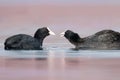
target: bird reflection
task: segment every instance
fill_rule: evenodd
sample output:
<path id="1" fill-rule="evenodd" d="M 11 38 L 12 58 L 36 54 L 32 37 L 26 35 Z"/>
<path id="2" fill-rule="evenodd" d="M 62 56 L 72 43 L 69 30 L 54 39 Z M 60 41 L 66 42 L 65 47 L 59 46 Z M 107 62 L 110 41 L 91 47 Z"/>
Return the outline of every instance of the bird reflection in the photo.
<path id="1" fill-rule="evenodd" d="M 65 58 L 66 67 L 67 66 L 76 66 L 80 65 L 81 61 L 80 58 Z"/>

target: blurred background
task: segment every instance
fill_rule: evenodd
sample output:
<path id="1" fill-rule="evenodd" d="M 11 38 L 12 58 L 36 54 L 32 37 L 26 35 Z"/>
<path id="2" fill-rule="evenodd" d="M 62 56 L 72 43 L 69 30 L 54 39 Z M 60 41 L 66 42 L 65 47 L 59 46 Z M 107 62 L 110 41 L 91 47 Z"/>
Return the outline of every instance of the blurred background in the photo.
<path id="1" fill-rule="evenodd" d="M 7 37 L 17 34 L 24 33 L 24 34 L 28 34 L 33 36 L 36 30 L 41 27 L 49 27 L 52 31 L 56 33 L 56 36 L 50 36 L 45 39 L 45 43 L 64 43 L 68 42 L 66 39 L 59 36 L 60 33 L 68 29 L 72 30 L 78 33 L 81 37 L 85 37 L 86 36 L 91 35 L 101 30 L 106 29 L 112 29 L 120 32 L 120 1 L 118 0 L 0 0 L 0 43 L 3 43 Z"/>

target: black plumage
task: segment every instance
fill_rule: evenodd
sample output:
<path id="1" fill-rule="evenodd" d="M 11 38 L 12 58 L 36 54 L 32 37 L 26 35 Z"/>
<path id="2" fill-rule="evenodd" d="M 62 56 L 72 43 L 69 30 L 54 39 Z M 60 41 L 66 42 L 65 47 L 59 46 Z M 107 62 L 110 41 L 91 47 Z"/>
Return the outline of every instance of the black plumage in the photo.
<path id="1" fill-rule="evenodd" d="M 70 43 L 71 43 L 76 46 L 74 47 L 77 49 L 104 49 L 105 50 L 106 49 L 110 49 L 108 50 L 113 49 L 120 49 L 120 33 L 112 30 L 103 30 L 96 33 L 90 36 L 82 38 L 76 33 L 70 30 L 67 30 L 64 35 L 64 37 L 70 41 Z"/>
<path id="2" fill-rule="evenodd" d="M 46 37 L 49 35 L 50 35 L 51 31 L 50 32 L 49 28 L 45 27 L 41 28 L 40 28 L 35 32 L 34 37 L 30 36 L 31 35 L 22 34 L 18 34 L 10 37 L 6 39 L 4 44 L 5 48 L 5 50 L 42 50 L 43 48 L 42 47 L 43 41 L 45 38 Z M 54 34 L 53 31 L 52 33 Z"/>

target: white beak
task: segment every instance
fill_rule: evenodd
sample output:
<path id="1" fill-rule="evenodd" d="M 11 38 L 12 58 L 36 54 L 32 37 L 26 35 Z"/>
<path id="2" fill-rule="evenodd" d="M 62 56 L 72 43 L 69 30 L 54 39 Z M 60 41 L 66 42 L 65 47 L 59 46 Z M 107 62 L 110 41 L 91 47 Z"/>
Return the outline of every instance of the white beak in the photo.
<path id="1" fill-rule="evenodd" d="M 48 30 L 50 35 L 54 35 L 56 34 L 47 27 Z"/>
<path id="2" fill-rule="evenodd" d="M 59 34 L 61 35 L 59 36 L 63 37 L 65 34 L 65 32 L 63 32 Z"/>

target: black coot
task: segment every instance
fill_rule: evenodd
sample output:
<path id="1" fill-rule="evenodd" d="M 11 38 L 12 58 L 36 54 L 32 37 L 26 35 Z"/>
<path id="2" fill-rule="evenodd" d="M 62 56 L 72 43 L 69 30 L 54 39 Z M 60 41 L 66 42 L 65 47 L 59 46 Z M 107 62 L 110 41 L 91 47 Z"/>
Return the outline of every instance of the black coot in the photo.
<path id="1" fill-rule="evenodd" d="M 69 42 L 73 44 L 75 47 L 75 49 L 98 49 L 101 50 L 99 49 L 107 50 L 108 49 L 109 50 L 120 49 L 120 33 L 112 30 L 103 30 L 98 32 L 93 35 L 86 37 L 82 38 L 76 33 L 70 30 L 68 30 L 65 32 L 60 34 L 64 35 L 65 38 L 69 40 Z"/>
<path id="2" fill-rule="evenodd" d="M 46 37 L 51 34 L 54 35 L 55 35 L 49 28 L 45 27 L 41 28 L 40 28 L 35 32 L 34 37 L 30 36 L 31 35 L 21 34 L 15 35 L 8 38 L 6 40 L 4 44 L 5 48 L 5 50 L 42 50 L 42 47 L 43 41 L 45 38 Z"/>

